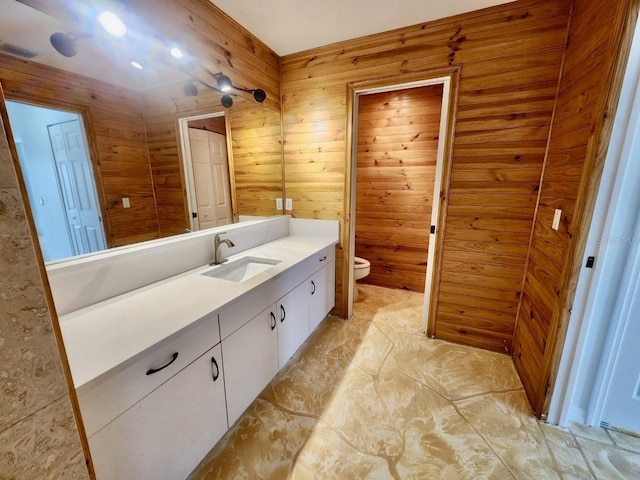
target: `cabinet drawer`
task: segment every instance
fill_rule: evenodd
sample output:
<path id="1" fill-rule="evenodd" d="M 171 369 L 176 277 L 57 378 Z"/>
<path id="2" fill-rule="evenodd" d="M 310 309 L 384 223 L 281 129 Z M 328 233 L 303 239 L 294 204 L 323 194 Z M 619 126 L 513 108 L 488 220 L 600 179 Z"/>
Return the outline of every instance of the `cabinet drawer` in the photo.
<path id="1" fill-rule="evenodd" d="M 90 437 L 116 417 L 177 373 L 203 353 L 220 342 L 218 315 L 213 315 L 202 319 L 174 335 L 162 341 L 123 364 L 80 387 L 77 392 L 87 436 Z M 155 369 L 155 373 L 146 374 Z"/>
<path id="2" fill-rule="evenodd" d="M 89 445 L 94 462 L 97 478 L 101 480 L 184 480 L 225 433 L 227 426 L 223 372 L 221 368 L 221 348 L 219 344 L 199 358 L 89 439 Z"/>

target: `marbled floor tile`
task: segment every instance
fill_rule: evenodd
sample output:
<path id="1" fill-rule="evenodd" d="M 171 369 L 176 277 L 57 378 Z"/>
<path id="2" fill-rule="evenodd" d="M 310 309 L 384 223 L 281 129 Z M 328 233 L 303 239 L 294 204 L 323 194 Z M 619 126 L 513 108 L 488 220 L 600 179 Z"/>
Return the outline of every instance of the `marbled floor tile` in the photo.
<path id="1" fill-rule="evenodd" d="M 470 398 L 456 402 L 460 412 L 500 457 L 503 462 L 517 479 L 557 479 L 561 478 L 535 418 L 533 416 L 523 391 L 514 392 L 489 394 Z"/>
<path id="2" fill-rule="evenodd" d="M 618 447 L 638 453 L 640 453 L 640 437 L 609 429 L 608 432 Z"/>
<path id="3" fill-rule="evenodd" d="M 353 363 L 372 376 L 376 376 L 392 350 L 393 344 L 389 338 L 383 334 L 375 324 L 371 324 L 362 341 L 359 345 L 352 359 Z"/>
<path id="4" fill-rule="evenodd" d="M 573 426 L 571 432 L 546 425 L 539 425 L 532 414 L 510 358 L 503 355 L 431 339 L 417 333 L 422 305 L 421 294 L 364 286 L 364 303 L 357 307 L 353 320 L 325 319 L 314 334 L 276 377 L 190 478 L 225 479 L 452 479 L 582 479 L 639 478 L 628 474 L 638 472 L 640 454 L 615 448 L 606 432 Z M 601 438 L 602 433 L 610 445 L 594 442 L 585 437 Z M 587 465 L 583 454 L 592 458 Z"/>
<path id="5" fill-rule="evenodd" d="M 188 480 L 211 479 L 283 479 L 287 478 L 300 448 L 313 429 L 316 422 L 313 418 L 292 415 L 279 409 L 269 402 L 258 398 L 243 415 L 240 420 L 223 438 L 207 456 L 190 476 Z"/>
<path id="6" fill-rule="evenodd" d="M 355 316 L 347 321 L 331 318 L 326 318 L 308 340 L 303 348 L 305 355 L 318 353 L 325 355 L 342 357 L 348 359 L 352 359 L 360 345 L 363 344 L 363 339 L 371 327 L 371 321 L 359 316 Z"/>
<path id="7" fill-rule="evenodd" d="M 459 345 L 452 344 L 439 340 L 430 339 L 424 336 L 400 335 L 394 339 L 395 345 L 388 359 L 394 367 L 409 376 L 436 390 L 449 399 L 459 399 L 483 393 L 513 390 L 518 390 L 522 388 L 510 357 L 496 353 Z"/>
<path id="8" fill-rule="evenodd" d="M 426 337 L 422 328 L 422 310 L 405 302 L 401 304 L 395 304 L 378 310 L 372 321 L 382 327 L 386 327 L 400 333 Z"/>
<path id="9" fill-rule="evenodd" d="M 426 478 L 459 480 L 464 479 L 508 479 L 512 476 L 484 440 L 455 409 L 454 405 L 430 389 L 408 377 L 384 367 L 381 372 L 378 388 L 379 395 L 398 428 L 402 433 L 405 444 L 402 456 L 397 463 L 397 470 L 402 478 Z"/>
<path id="10" fill-rule="evenodd" d="M 324 412 L 332 398 L 337 394 L 336 390 L 343 380 L 350 365 L 349 359 L 319 355 L 300 356 L 297 361 L 291 362 L 276 377 L 262 393 L 262 397 L 272 402 L 291 412 L 319 417 Z"/>
<path id="11" fill-rule="evenodd" d="M 372 377 L 353 364 L 346 372 L 335 392 L 334 396 L 322 415 L 322 419 L 335 430 L 340 431 L 343 436 L 354 448 L 363 453 L 389 458 L 396 458 L 401 454 L 403 447 L 402 435 L 395 427 L 392 419 L 382 403 L 376 391 Z"/>
<path id="12" fill-rule="evenodd" d="M 358 284 L 359 293 L 359 297 L 354 303 L 354 313 L 363 317 L 371 319 L 379 310 L 393 304 L 406 302 L 411 296 L 410 292 L 403 290 L 390 289 L 386 288 L 363 284 Z"/>
<path id="13" fill-rule="evenodd" d="M 580 447 L 585 454 L 592 469 L 598 479 L 607 480 L 634 480 L 640 478 L 640 454 L 636 454 L 618 449 L 612 445 L 608 445 L 582 437 L 577 437 L 577 441 Z"/>
<path id="14" fill-rule="evenodd" d="M 323 422 L 319 422 L 312 432 L 307 442 L 301 451 L 291 472 L 290 479 L 294 480 L 339 480 L 355 479 L 386 480 L 394 477 L 390 470 L 394 465 L 390 466 L 387 460 L 376 456 L 364 454 L 356 449 L 346 441 L 336 432 Z"/>
<path id="15" fill-rule="evenodd" d="M 583 455 L 577 445 L 572 435 L 565 429 L 555 426 L 542 423 L 539 423 L 541 429 L 546 438 L 553 456 L 562 475 L 564 480 L 580 480 L 595 479 L 595 477 L 589 468 Z"/>
<path id="16" fill-rule="evenodd" d="M 0 434 L 0 479 L 35 480 L 88 479 L 88 474 L 69 398 L 65 395 Z"/>
<path id="17" fill-rule="evenodd" d="M 598 442 L 613 445 L 613 440 L 608 434 L 606 430 L 602 428 L 594 427 L 587 426 L 576 423 L 572 423 L 569 425 L 569 429 L 575 436 L 589 439 Z"/>

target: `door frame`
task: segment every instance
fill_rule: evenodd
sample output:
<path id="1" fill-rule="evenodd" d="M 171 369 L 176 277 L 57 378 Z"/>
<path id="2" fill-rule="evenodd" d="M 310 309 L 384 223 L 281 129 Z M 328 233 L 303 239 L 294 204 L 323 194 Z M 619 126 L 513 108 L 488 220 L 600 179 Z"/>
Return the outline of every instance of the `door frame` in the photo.
<path id="1" fill-rule="evenodd" d="M 360 95 L 442 84 L 443 88 L 441 116 L 437 156 L 436 183 L 432 212 L 431 225 L 436 225 L 435 232 L 429 236 L 429 259 L 427 264 L 422 327 L 427 335 L 435 337 L 435 316 L 441 271 L 442 251 L 448 203 L 453 142 L 458 99 L 458 89 L 460 73 L 460 66 L 395 75 L 347 84 L 346 172 L 345 179 L 345 201 L 344 226 L 342 236 L 343 256 L 342 293 L 346 303 L 345 318 L 353 317 L 354 301 L 354 293 L 352 288 L 355 250 L 356 187 L 357 177 L 357 157 L 358 99 Z"/>
<path id="2" fill-rule="evenodd" d="M 193 232 L 198 230 L 195 220 L 192 215 L 197 204 L 191 157 L 191 152 L 189 140 L 188 123 L 194 120 L 199 120 L 218 117 L 224 117 L 225 123 L 225 134 L 227 150 L 227 160 L 230 186 L 232 214 L 234 222 L 238 220 L 235 187 L 235 175 L 232 150 L 231 131 L 227 111 L 221 111 L 217 112 L 178 118 L 178 132 L 180 147 L 181 165 L 183 173 L 184 184 L 186 201 L 185 205 L 187 218 L 189 225 L 189 230 Z"/>
<path id="3" fill-rule="evenodd" d="M 640 177 L 640 166 L 634 160 L 634 150 L 640 150 L 640 33 L 635 24 L 627 24 L 633 33 L 633 41 L 626 45 L 629 50 L 628 61 L 621 66 L 624 76 L 602 172 L 602 178 L 595 196 L 591 226 L 586 234 L 585 246 L 570 314 L 565 341 L 559 360 L 558 371 L 551 396 L 547 421 L 565 427 L 573 421 L 593 426 L 600 424 L 608 380 L 621 340 L 616 334 L 620 329 L 620 318 L 613 316 L 617 295 L 610 294 L 621 286 L 628 249 L 621 243 L 617 249 L 607 248 L 607 242 L 626 231 L 633 231 L 636 218 L 631 219 L 622 212 L 640 205 L 640 193 L 634 185 Z M 589 255 L 597 259 L 594 269 L 583 268 Z"/>
<path id="4" fill-rule="evenodd" d="M 57 98 L 48 98 L 44 101 L 22 93 L 12 92 L 8 93 L 4 91 L 4 100 L 50 109 L 66 111 L 78 115 L 84 134 L 91 171 L 92 177 L 97 194 L 97 199 L 99 211 L 102 219 L 101 223 L 107 249 L 114 247 L 110 217 L 106 208 L 107 202 L 106 195 L 104 191 L 103 180 L 98 164 L 99 154 L 95 132 L 88 107 L 81 106 L 61 100 Z"/>

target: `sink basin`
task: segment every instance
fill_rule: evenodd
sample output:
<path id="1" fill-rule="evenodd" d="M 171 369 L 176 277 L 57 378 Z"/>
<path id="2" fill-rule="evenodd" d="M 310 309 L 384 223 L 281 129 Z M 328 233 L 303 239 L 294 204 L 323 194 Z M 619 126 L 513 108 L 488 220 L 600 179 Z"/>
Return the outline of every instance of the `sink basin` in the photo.
<path id="1" fill-rule="evenodd" d="M 255 257 L 244 257 L 239 259 L 213 268 L 201 274 L 203 275 L 235 282 L 243 282 L 281 262 L 279 260 Z"/>

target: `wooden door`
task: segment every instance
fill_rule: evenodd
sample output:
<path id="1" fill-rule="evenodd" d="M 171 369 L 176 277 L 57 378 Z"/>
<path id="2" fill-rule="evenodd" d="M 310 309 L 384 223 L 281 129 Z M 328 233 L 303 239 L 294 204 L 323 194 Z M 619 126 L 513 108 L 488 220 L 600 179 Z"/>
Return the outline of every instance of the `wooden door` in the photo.
<path id="1" fill-rule="evenodd" d="M 56 166 L 57 174 L 71 236 L 74 253 L 77 255 L 105 249 L 106 245 L 100 214 L 95 184 L 92 176 L 90 163 L 83 132 L 78 120 L 74 120 L 48 126 L 49 136 Z"/>

